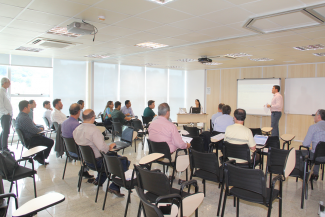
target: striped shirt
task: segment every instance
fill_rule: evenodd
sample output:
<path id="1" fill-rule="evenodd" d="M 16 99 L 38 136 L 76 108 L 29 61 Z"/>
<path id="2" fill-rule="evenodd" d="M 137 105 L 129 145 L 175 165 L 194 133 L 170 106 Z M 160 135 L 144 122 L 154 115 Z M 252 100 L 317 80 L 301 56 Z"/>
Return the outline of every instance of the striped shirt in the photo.
<path id="1" fill-rule="evenodd" d="M 29 139 L 35 135 L 42 131 L 41 129 L 37 128 L 33 122 L 30 118 L 29 115 L 23 112 L 20 112 L 17 117 L 16 120 L 16 128 L 20 129 L 23 133 L 25 138 L 28 139 Z"/>
<path id="2" fill-rule="evenodd" d="M 311 150 L 314 154 L 315 150 L 316 146 L 317 146 L 318 142 L 323 141 L 325 142 L 325 122 L 323 119 L 315 124 L 311 125 L 309 128 L 305 138 L 303 142 L 303 146 L 308 147 L 310 147 L 311 142 L 312 144 L 312 150 Z"/>

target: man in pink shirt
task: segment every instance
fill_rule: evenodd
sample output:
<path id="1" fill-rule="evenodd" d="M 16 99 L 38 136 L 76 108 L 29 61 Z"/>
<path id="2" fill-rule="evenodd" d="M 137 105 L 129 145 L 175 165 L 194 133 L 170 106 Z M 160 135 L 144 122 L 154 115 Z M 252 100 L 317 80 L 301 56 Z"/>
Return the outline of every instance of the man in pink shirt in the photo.
<path id="1" fill-rule="evenodd" d="M 271 114 L 271 120 L 272 134 L 270 135 L 275 136 L 279 136 L 279 128 L 278 126 L 280 118 L 281 118 L 283 106 L 283 98 L 281 94 L 279 93 L 280 91 L 280 86 L 276 85 L 274 85 L 272 89 L 272 94 L 273 92 L 274 96 L 272 99 L 271 104 L 267 104 L 267 107 L 270 108 Z"/>
<path id="2" fill-rule="evenodd" d="M 175 154 L 177 149 L 186 149 L 190 147 L 190 144 L 183 141 L 180 135 L 176 126 L 168 120 L 170 116 L 170 108 L 168 104 L 167 103 L 163 103 L 159 105 L 158 110 L 158 118 L 151 123 L 148 130 L 149 132 L 149 138 L 151 141 L 158 142 L 165 142 L 169 145 L 170 151 L 172 154 L 172 162 L 175 158 Z"/>

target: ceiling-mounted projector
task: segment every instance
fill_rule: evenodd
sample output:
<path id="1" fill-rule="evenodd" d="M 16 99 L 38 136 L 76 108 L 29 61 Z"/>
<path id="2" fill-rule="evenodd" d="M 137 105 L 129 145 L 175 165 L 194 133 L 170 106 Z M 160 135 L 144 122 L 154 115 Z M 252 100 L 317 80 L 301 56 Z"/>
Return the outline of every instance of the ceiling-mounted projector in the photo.
<path id="1" fill-rule="evenodd" d="M 91 34 L 95 32 L 95 29 L 93 25 L 87 23 L 77 22 L 70 23 L 72 24 L 67 25 L 67 30 L 68 32 L 83 35 L 87 35 Z"/>
<path id="2" fill-rule="evenodd" d="M 201 57 L 203 58 L 199 58 L 198 61 L 199 62 L 203 64 L 205 63 L 209 63 L 213 61 L 212 60 L 206 57 Z"/>

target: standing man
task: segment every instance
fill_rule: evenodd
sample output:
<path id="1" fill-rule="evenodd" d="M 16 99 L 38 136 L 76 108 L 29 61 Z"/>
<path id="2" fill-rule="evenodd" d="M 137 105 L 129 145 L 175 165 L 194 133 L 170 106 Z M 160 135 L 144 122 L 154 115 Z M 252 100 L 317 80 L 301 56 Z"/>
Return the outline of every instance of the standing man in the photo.
<path id="1" fill-rule="evenodd" d="M 80 100 L 76 103 L 80 105 L 80 113 L 79 120 L 83 121 L 82 115 L 84 106 L 84 101 L 82 100 Z"/>
<path id="2" fill-rule="evenodd" d="M 148 103 L 148 107 L 146 107 L 143 113 L 143 116 L 146 117 L 150 117 L 152 119 L 156 116 L 158 116 L 154 113 L 153 109 L 155 108 L 155 101 L 151 100 L 149 100 Z"/>
<path id="3" fill-rule="evenodd" d="M 274 96 L 272 99 L 271 104 L 267 104 L 267 107 L 270 108 L 271 114 L 271 122 L 272 132 L 271 136 L 278 136 L 279 138 L 279 121 L 281 117 L 282 113 L 283 105 L 283 98 L 281 94 L 279 93 L 280 91 L 280 86 L 276 85 L 274 85 L 272 89 L 272 94 L 273 92 Z"/>
<path id="4" fill-rule="evenodd" d="M 218 112 L 212 115 L 211 120 L 211 122 L 214 126 L 214 123 L 217 117 L 221 116 L 222 114 L 222 108 L 225 104 L 224 103 L 220 103 L 218 106 Z"/>
<path id="5" fill-rule="evenodd" d="M 9 79 L 5 77 L 4 76 L 1 80 L 1 87 L 2 85 L 0 92 L 0 114 L 1 124 L 2 130 L 0 138 L 0 146 L 1 150 L 4 150 L 9 151 L 8 146 L 8 136 L 10 132 L 10 128 L 12 116 L 13 112 L 9 94 L 8 94 L 7 90 L 10 86 L 11 83 Z"/>
<path id="6" fill-rule="evenodd" d="M 63 103 L 62 105 L 61 99 L 54 99 L 53 102 L 54 111 L 52 113 L 51 118 L 52 122 L 58 122 L 56 123 L 61 124 L 67 119 L 66 115 L 61 112 L 62 107 L 63 109 Z"/>
<path id="7" fill-rule="evenodd" d="M 133 117 L 135 116 L 131 107 L 131 103 L 130 100 L 126 100 L 125 102 L 125 106 L 122 107 L 121 110 L 122 113 L 126 115 L 124 116 L 129 116 Z"/>
<path id="8" fill-rule="evenodd" d="M 121 109 L 121 102 L 117 101 L 115 103 L 115 109 L 111 112 L 111 116 L 114 122 L 114 119 L 119 119 L 120 123 L 124 125 L 126 121 L 130 121 L 131 119 L 131 117 L 127 117 L 120 111 Z"/>
<path id="9" fill-rule="evenodd" d="M 43 115 L 43 119 L 44 117 L 47 118 L 48 122 L 49 122 L 49 126 L 50 128 L 52 127 L 51 114 L 51 113 L 53 109 L 51 107 L 50 101 L 44 101 L 43 104 L 44 111 Z"/>

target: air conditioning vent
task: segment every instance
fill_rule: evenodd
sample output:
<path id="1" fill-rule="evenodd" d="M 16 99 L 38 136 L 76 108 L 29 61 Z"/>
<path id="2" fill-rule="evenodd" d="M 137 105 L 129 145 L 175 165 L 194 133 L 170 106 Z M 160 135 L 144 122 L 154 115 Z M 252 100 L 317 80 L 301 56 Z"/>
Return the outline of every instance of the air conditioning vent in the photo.
<path id="1" fill-rule="evenodd" d="M 37 38 L 28 43 L 29 44 L 35 45 L 47 48 L 64 48 L 68 49 L 75 46 L 80 45 L 80 43 L 76 43 L 67 41 L 55 40 L 56 39 L 42 38 Z"/>

